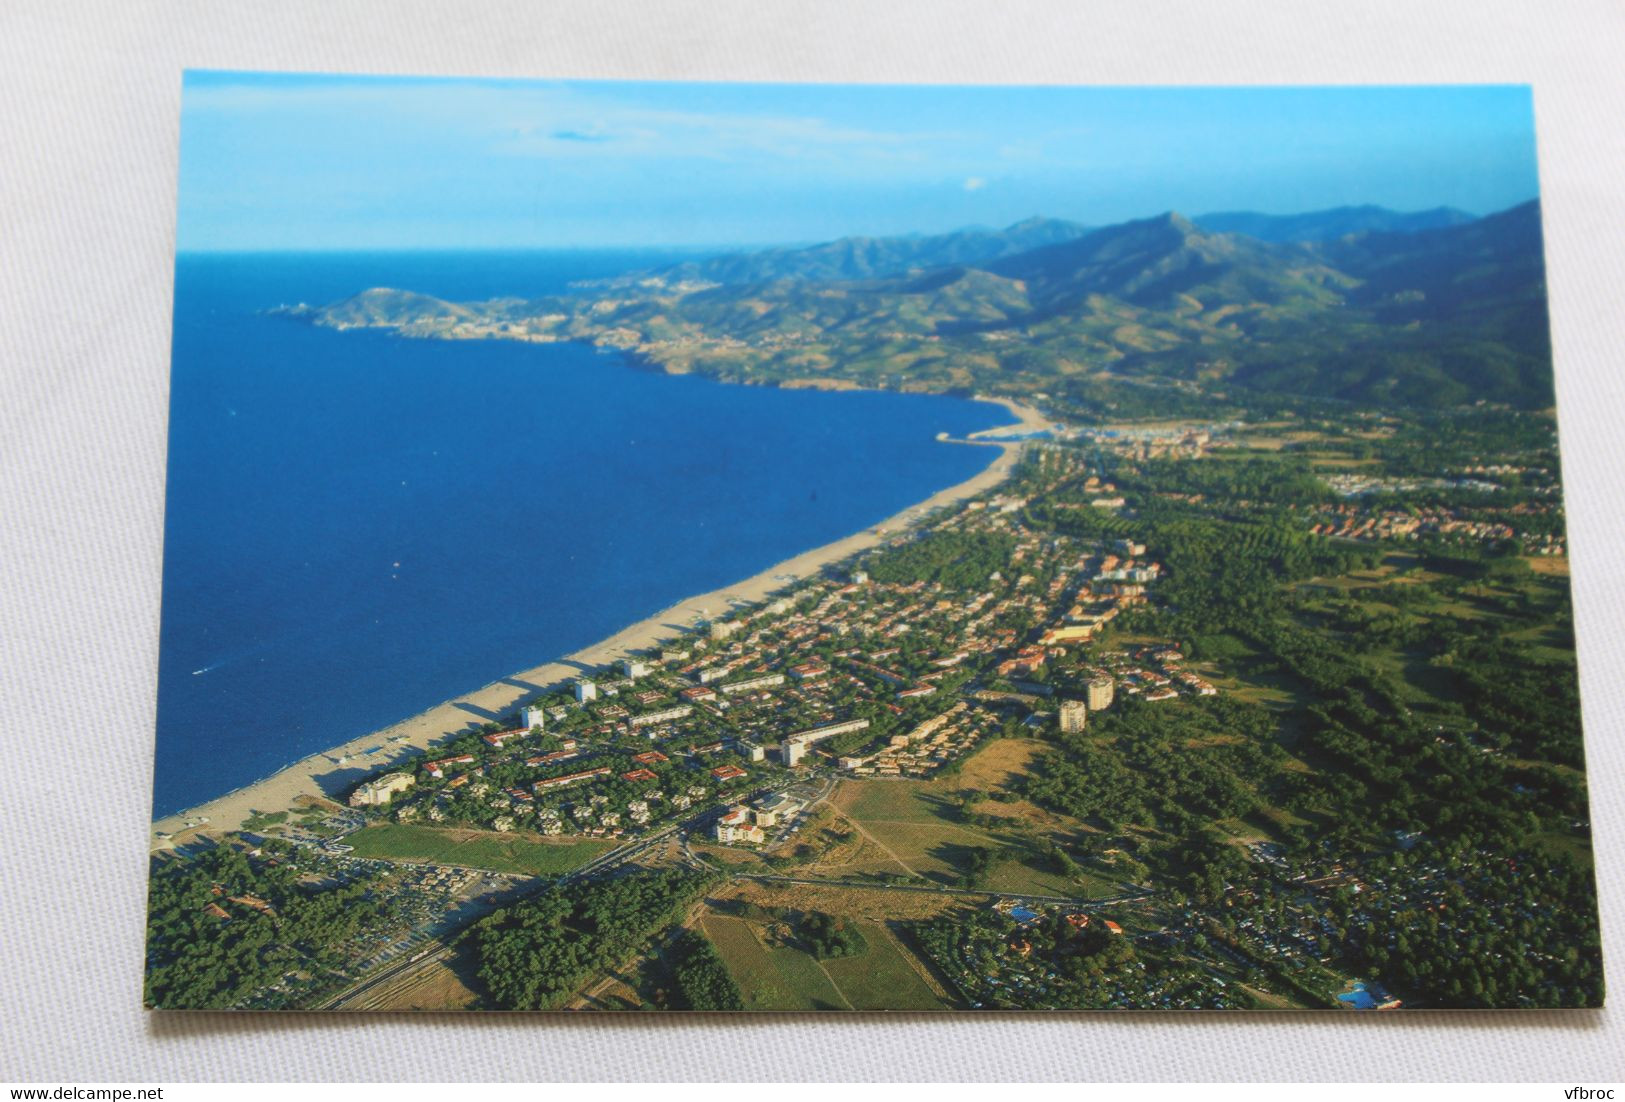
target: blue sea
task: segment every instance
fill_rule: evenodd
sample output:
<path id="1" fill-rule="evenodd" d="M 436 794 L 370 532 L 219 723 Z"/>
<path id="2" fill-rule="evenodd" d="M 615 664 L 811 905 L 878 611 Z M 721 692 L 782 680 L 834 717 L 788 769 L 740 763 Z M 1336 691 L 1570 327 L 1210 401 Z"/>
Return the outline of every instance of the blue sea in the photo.
<path id="1" fill-rule="evenodd" d="M 376 285 L 405 288 L 455 300 L 565 293 L 571 283 L 672 260 L 670 254 L 625 252 L 182 255 L 177 264 L 154 813 L 160 817 L 258 779 L 302 757 L 398 721 L 448 698 L 584 647 L 687 596 L 740 580 L 797 553 L 863 529 L 982 469 L 990 453 L 935 441 L 1008 422 L 998 407 L 947 397 L 776 390 L 657 375 L 585 346 L 410 340 L 372 332 L 335 332 L 262 312 L 281 303 L 326 303 Z"/>

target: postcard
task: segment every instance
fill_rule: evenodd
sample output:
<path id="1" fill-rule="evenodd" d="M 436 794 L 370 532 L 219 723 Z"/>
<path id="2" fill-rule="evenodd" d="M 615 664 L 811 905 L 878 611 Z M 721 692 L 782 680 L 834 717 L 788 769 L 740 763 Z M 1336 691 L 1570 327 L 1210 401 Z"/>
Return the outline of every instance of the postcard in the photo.
<path id="1" fill-rule="evenodd" d="M 146 999 L 155 1009 L 837 1011 L 1526 1009 L 1599 1006 L 1604 998 L 1529 87 L 982 87 L 614 83 L 195 71 L 184 82 Z"/>

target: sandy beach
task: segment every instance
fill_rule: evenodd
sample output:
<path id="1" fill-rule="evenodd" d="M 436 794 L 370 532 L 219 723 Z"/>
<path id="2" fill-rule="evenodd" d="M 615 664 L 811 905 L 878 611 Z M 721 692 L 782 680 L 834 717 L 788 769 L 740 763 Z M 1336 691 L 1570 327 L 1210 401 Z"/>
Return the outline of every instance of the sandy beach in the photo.
<path id="1" fill-rule="evenodd" d="M 197 834 L 237 830 L 250 815 L 290 809 L 304 797 L 336 797 L 365 776 L 415 757 L 441 741 L 509 713 L 520 701 L 582 674 L 584 668 L 608 667 L 615 659 L 678 637 L 677 626 L 720 614 L 733 605 L 758 602 L 835 563 L 883 543 L 938 509 L 972 497 L 1002 483 L 1015 467 L 1022 445 L 1016 441 L 981 440 L 951 441 L 950 446 L 985 446 L 999 453 L 987 467 L 972 478 L 941 491 L 874 526 L 790 558 L 738 583 L 685 599 L 597 643 L 558 660 L 504 677 L 395 724 L 293 763 L 273 775 L 182 812 L 154 821 L 150 841 L 154 850 L 181 844 Z M 1005 407 L 1020 424 L 1005 431 L 1040 431 L 1049 424 L 1037 411 L 1006 399 L 979 398 Z"/>

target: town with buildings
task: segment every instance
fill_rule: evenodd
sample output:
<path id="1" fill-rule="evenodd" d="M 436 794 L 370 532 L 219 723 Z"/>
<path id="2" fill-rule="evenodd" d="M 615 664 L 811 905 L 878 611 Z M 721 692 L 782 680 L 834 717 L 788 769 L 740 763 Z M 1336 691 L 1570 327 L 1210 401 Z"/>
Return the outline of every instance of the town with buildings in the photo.
<path id="1" fill-rule="evenodd" d="M 1395 957 L 1401 947 L 1439 959 L 1556 921 L 1549 890 L 1523 883 L 1516 914 L 1484 917 L 1511 874 L 1577 875 L 1541 849 L 1502 857 L 1488 841 L 1444 843 L 1416 819 L 1380 835 L 1353 827 L 1356 804 L 1338 813 L 1345 839 L 1306 832 L 1344 796 L 1317 778 L 1339 756 L 1372 753 L 1329 740 L 1322 749 L 1293 740 L 1309 685 L 1359 681 L 1450 770 L 1515 771 L 1510 805 L 1557 836 L 1584 836 L 1583 802 L 1541 796 L 1559 781 L 1502 752 L 1555 753 L 1442 697 L 1434 674 L 1408 684 L 1372 675 L 1386 648 L 1474 648 L 1464 637 L 1371 636 L 1348 597 L 1392 616 L 1487 615 L 1526 625 L 1562 606 L 1562 575 L 1485 573 L 1482 562 L 1562 561 L 1562 540 L 1476 520 L 1488 508 L 1531 519 L 1561 508 L 1543 470 L 1484 463 L 1468 473 L 1492 486 L 1310 468 L 1239 421 L 1081 434 L 1064 428 L 1029 443 L 1017 478 L 756 603 L 735 605 L 679 635 L 522 700 L 504 721 L 475 724 L 348 787 L 342 803 L 252 823 L 233 845 L 244 858 L 367 888 L 351 951 L 301 963 L 233 1005 L 397 1006 L 431 976 L 445 1005 L 506 1005 L 500 976 L 482 996 L 467 981 L 504 915 L 552 894 L 591 892 L 653 876 L 691 876 L 700 888 L 685 925 L 713 945 L 740 1006 L 775 1010 L 822 1005 L 793 961 L 833 951 L 894 968 L 883 992 L 824 961 L 846 1004 L 890 1008 L 1393 1008 L 1543 997 L 1525 985 L 1509 997 L 1487 967 L 1465 979 Z M 632 981 L 572 980 L 547 1006 L 701 1005 L 668 990 L 670 961 L 651 947 Z M 1255 471 L 1292 470 L 1316 498 L 1263 522 Z M 1519 967 L 1569 977 L 1587 958 L 1537 947 Z M 238 922 L 254 893 L 234 890 L 203 912 L 214 923 Z M 1307 628 L 1375 657 L 1339 655 L 1292 633 Z M 1251 599 L 1280 619 L 1268 629 L 1238 615 Z"/>
<path id="2" fill-rule="evenodd" d="M 393 772 L 357 786 L 348 801 L 398 822 L 459 822 L 496 831 L 534 830 L 544 835 L 619 838 L 668 822 L 709 818 L 716 841 L 760 844 L 783 813 L 760 795 L 808 770 L 855 777 L 927 778 L 1012 722 L 1069 732 L 1084 731 L 1089 712 L 1107 710 L 1118 692 L 1153 702 L 1217 693 L 1212 684 L 1184 668 L 1174 646 L 1144 646 L 1106 653 L 1084 666 L 1076 653 L 1127 609 L 1145 606 L 1164 568 L 1132 540 L 1088 541 L 1041 535 L 1021 525 L 1022 498 L 998 494 L 933 527 L 930 540 L 998 540 L 1010 550 L 969 600 L 940 580 L 882 580 L 860 566 L 817 578 L 767 603 L 731 610 L 669 647 L 623 659 L 521 707 L 512 723 L 460 737 L 410 771 Z"/>

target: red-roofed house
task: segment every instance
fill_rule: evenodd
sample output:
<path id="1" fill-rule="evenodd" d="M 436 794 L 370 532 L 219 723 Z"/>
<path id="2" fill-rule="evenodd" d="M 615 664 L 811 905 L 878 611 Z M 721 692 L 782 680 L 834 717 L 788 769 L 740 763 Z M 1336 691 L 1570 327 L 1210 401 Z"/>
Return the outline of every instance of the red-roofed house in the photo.
<path id="1" fill-rule="evenodd" d="M 455 764 L 466 764 L 471 763 L 475 760 L 471 754 L 465 754 L 428 763 L 424 767 L 431 777 L 440 778 L 444 777 L 444 767 Z"/>
<path id="2" fill-rule="evenodd" d="M 713 828 L 715 840 L 725 843 L 740 841 L 747 841 L 759 843 L 765 840 L 765 835 L 760 826 L 751 823 L 749 809 L 741 806 L 729 808 L 715 823 Z"/>
<path id="3" fill-rule="evenodd" d="M 536 782 L 532 787 L 533 792 L 568 785 L 584 779 L 609 774 L 612 770 L 608 765 L 598 768 Z"/>
<path id="4" fill-rule="evenodd" d="M 529 733 L 527 729 L 512 729 L 484 734 L 482 738 L 486 743 L 497 749 L 503 748 L 506 741 L 524 736 Z"/>

